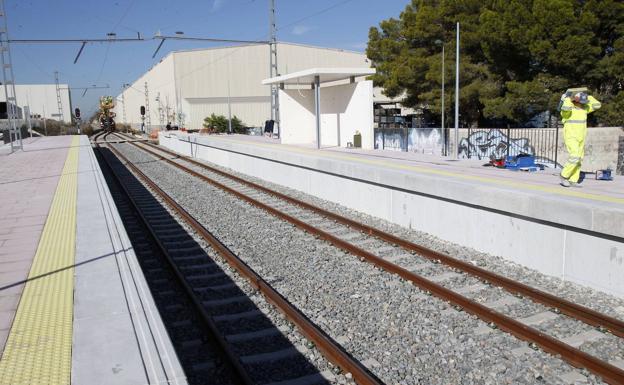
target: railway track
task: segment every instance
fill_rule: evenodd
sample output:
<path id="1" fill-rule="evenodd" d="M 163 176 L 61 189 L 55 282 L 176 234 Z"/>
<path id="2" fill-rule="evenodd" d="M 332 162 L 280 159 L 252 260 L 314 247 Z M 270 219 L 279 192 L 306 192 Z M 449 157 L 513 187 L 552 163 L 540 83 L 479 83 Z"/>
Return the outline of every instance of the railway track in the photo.
<path id="1" fill-rule="evenodd" d="M 352 376 L 360 384 L 380 384 L 381 382 L 293 306 L 187 213 L 172 199 L 110 144 L 97 142 L 98 151 L 116 181 L 114 189 L 121 203 L 120 211 L 132 211 L 127 222 L 128 230 L 137 236 L 136 250 L 155 298 L 163 307 L 163 318 L 170 321 L 167 325 L 179 355 L 186 358 L 185 369 L 192 383 L 292 384 L 301 385 L 328 383 L 333 376 L 331 372 L 321 372 L 301 354 L 307 348 L 293 345 L 250 297 L 249 293 L 243 292 L 239 287 L 180 224 L 178 219 L 183 221 L 218 254 L 243 276 L 274 305 L 333 363 Z M 215 379 L 214 373 L 229 381 Z M 134 175 L 148 186 L 148 190 Z"/>
<path id="2" fill-rule="evenodd" d="M 239 198 L 328 242 L 381 268 L 398 275 L 414 284 L 423 290 L 477 316 L 490 324 L 564 359 L 572 365 L 586 369 L 612 384 L 624 384 L 624 372 L 604 359 L 580 350 L 571 339 L 559 338 L 549 335 L 548 331 L 536 328 L 540 323 L 564 316 L 597 328 L 598 332 L 616 337 L 624 337 L 624 322 L 617 319 L 470 264 L 405 240 L 393 235 L 230 174 L 200 162 L 154 145 L 131 143 L 136 147 L 167 163 Z M 528 301 L 545 306 L 547 311 L 540 314 L 529 314 L 508 316 L 497 309 L 521 301 Z M 478 301 L 478 293 L 491 287 L 501 288 L 510 295 L 485 303 Z M 458 281 L 466 282 L 466 277 L 474 278 L 471 283 L 458 289 L 453 282 Z"/>

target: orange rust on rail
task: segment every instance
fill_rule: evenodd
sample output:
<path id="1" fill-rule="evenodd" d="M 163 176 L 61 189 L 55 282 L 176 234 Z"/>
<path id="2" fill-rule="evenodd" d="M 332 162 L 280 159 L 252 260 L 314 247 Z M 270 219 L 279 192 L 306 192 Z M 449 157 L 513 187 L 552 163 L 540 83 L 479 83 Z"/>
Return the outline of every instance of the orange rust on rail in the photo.
<path id="1" fill-rule="evenodd" d="M 520 294 L 544 305 L 552 307 L 569 316 L 591 325 L 603 328 L 620 337 L 624 338 L 624 321 L 615 318 L 524 284 L 450 256 L 427 248 L 370 226 L 363 224 L 316 206 L 227 173 L 197 161 L 191 158 L 148 143 L 148 145 L 173 156 L 179 157 L 188 162 L 228 178 L 284 200 L 363 232 L 416 253 L 432 261 L 438 261 L 451 267 L 456 268 L 501 287 L 513 293 Z"/>
<path id="2" fill-rule="evenodd" d="M 485 321 L 494 323 L 501 329 L 510 333 L 521 339 L 535 343 L 546 351 L 560 356 L 570 364 L 579 367 L 583 367 L 602 378 L 606 382 L 612 384 L 624 384 L 624 371 L 617 367 L 575 348 L 501 313 L 497 312 L 454 292 L 419 275 L 398 266 L 326 232 L 319 229 L 241 193 L 214 180 L 196 171 L 177 163 L 139 145 L 131 143 L 137 147 L 166 162 L 190 174 L 262 209 L 279 218 L 283 219 L 308 232 L 317 236 L 354 255 L 358 256 L 375 265 L 396 274 L 444 300 L 459 306 Z"/>
<path id="3" fill-rule="evenodd" d="M 233 253 L 215 237 L 172 198 L 125 157 L 111 146 L 111 150 L 165 201 L 169 204 L 172 209 L 179 215 L 231 265 L 238 273 L 247 278 L 251 285 L 263 293 L 266 299 L 275 306 L 292 322 L 296 325 L 304 336 L 315 343 L 320 352 L 330 361 L 338 366 L 344 371 L 352 374 L 355 381 L 361 385 L 380 385 L 384 383 L 371 373 L 360 363 L 352 357 L 331 338 L 295 307 L 243 261 Z"/>

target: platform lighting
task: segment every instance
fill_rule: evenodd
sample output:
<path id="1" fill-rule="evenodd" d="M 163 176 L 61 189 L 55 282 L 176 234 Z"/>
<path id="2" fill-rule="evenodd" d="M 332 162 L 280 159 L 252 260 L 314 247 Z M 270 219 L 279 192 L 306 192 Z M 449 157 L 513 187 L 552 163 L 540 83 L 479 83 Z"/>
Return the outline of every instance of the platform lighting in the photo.
<path id="1" fill-rule="evenodd" d="M 115 34 L 117 33 L 111 32 L 107 33 L 106 36 L 110 39 L 115 39 L 117 35 Z"/>

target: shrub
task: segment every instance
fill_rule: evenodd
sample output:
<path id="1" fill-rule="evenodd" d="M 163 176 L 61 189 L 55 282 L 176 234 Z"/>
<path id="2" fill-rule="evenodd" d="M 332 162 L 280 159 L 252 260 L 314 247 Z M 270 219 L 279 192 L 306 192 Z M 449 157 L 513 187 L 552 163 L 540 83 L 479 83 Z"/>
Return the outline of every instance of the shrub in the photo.
<path id="1" fill-rule="evenodd" d="M 221 115 L 215 115 L 214 113 L 204 119 L 203 127 L 213 132 L 221 133 L 228 132 L 228 120 L 225 116 Z M 246 128 L 243 122 L 237 117 L 233 115 L 231 122 L 233 132 L 238 133 L 245 133 Z"/>

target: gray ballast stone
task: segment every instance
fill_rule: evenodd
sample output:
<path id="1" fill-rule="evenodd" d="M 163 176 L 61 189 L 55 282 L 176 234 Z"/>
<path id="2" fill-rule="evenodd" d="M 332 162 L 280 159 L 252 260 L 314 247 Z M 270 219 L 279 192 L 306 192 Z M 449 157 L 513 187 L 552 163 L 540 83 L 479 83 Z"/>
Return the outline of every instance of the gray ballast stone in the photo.
<path id="1" fill-rule="evenodd" d="M 272 285 L 355 357 L 368 363 L 378 362 L 368 368 L 387 384 L 565 384 L 565 374 L 577 370 L 561 360 L 538 349 L 528 354 L 519 354 L 518 349 L 528 345 L 501 330 L 491 328 L 475 317 L 463 311 L 456 311 L 447 303 L 425 293 L 407 282 L 358 259 L 286 223 L 199 180 L 162 163 L 127 145 L 119 145 L 120 149 L 205 226 L 226 245 L 262 276 L 269 277 Z M 309 201 L 437 249 L 452 254 L 513 277 L 524 275 L 531 276 L 530 282 L 554 286 L 554 281 L 500 260 L 463 248 L 441 242 L 425 235 L 407 231 L 328 203 L 306 197 Z M 521 319 L 547 311 L 545 307 L 513 297 L 503 290 L 483 284 L 462 274 L 460 278 L 450 279 L 442 285 L 455 285 L 482 303 L 504 302 L 503 310 Z M 440 275 L 445 267 L 425 265 L 426 261 L 414 255 L 412 266 L 423 265 L 424 274 Z M 575 322 L 561 323 L 561 329 L 572 329 L 567 336 L 587 331 L 586 325 Z M 583 296 L 587 291 L 573 292 L 567 285 L 563 291 L 568 297 Z M 594 375 L 586 374 L 587 384 L 602 383 Z M 335 380 L 339 383 L 348 380 L 346 376 L 338 375 Z M 559 319 L 539 324 L 550 327 Z M 475 329 L 489 330 L 483 334 L 476 334 Z M 610 300 L 601 302 L 598 308 L 605 306 Z M 575 302 L 587 302 L 587 298 Z"/>

